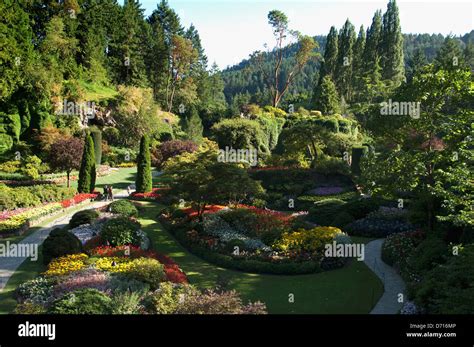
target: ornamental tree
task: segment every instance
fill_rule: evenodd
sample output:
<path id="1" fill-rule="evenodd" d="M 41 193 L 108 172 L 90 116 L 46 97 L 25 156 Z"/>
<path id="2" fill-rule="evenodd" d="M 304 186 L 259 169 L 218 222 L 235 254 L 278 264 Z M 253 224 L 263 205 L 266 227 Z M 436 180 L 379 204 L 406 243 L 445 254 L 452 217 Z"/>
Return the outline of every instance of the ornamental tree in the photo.
<path id="1" fill-rule="evenodd" d="M 94 143 L 92 138 L 90 134 L 87 134 L 85 140 L 82 158 L 79 174 L 78 187 L 78 193 L 92 193 L 95 187 L 96 173 L 95 158 L 94 147 Z"/>
<path id="2" fill-rule="evenodd" d="M 137 158 L 137 165 L 136 188 L 136 192 L 141 193 L 146 193 L 152 191 L 152 180 L 151 165 L 150 146 L 149 139 L 147 135 L 143 135 L 140 142 L 140 149 L 139 154 Z"/>
<path id="3" fill-rule="evenodd" d="M 67 175 L 67 187 L 70 187 L 70 173 L 75 169 L 79 169 L 81 165 L 81 154 L 83 150 L 84 144 L 82 140 L 74 137 L 68 138 L 62 138 L 57 140 L 50 146 L 49 159 L 49 164 L 52 169 L 56 171 L 65 171 Z"/>

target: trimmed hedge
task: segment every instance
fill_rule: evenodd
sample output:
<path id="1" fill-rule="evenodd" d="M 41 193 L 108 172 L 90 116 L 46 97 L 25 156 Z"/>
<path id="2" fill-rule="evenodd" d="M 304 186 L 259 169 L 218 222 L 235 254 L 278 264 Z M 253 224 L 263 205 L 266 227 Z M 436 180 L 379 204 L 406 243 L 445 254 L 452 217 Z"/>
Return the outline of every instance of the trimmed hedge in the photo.
<path id="1" fill-rule="evenodd" d="M 112 213 L 121 215 L 127 217 L 137 217 L 138 215 L 138 211 L 136 207 L 129 201 L 125 200 L 116 200 L 109 205 L 109 209 Z"/>
<path id="2" fill-rule="evenodd" d="M 81 225 L 87 224 L 91 224 L 93 220 L 97 219 L 99 217 L 99 213 L 97 211 L 93 210 L 83 210 L 74 214 L 71 218 L 69 222 L 69 228 L 71 228 L 72 229 Z"/>
<path id="3" fill-rule="evenodd" d="M 49 264 L 50 261 L 56 258 L 66 255 L 72 254 L 81 253 L 82 249 L 82 245 L 80 240 L 73 234 L 67 230 L 58 228 L 51 231 L 50 235 L 45 240 L 42 247 L 43 260 L 44 264 Z"/>

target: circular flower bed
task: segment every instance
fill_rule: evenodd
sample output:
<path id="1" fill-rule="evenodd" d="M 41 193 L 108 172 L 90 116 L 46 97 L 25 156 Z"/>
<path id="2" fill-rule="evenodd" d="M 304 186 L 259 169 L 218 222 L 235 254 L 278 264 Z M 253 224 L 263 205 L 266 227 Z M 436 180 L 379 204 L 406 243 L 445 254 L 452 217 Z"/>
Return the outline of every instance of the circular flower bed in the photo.
<path id="1" fill-rule="evenodd" d="M 346 263 L 347 258 L 331 257 L 331 261 L 327 261 L 324 252 L 326 246 L 334 241 L 338 243 L 350 243 L 350 238 L 343 234 L 340 229 L 332 227 L 311 227 L 307 225 L 301 229 L 300 221 L 294 216 L 276 211 L 267 210 L 239 205 L 238 208 L 219 208 L 204 214 L 201 221 L 194 217 L 192 210 L 165 211 L 161 216 L 162 224 L 169 228 L 179 241 L 193 253 L 220 266 L 251 272 L 282 274 L 294 274 L 309 273 L 341 267 Z M 344 241 L 338 236 L 346 236 Z"/>

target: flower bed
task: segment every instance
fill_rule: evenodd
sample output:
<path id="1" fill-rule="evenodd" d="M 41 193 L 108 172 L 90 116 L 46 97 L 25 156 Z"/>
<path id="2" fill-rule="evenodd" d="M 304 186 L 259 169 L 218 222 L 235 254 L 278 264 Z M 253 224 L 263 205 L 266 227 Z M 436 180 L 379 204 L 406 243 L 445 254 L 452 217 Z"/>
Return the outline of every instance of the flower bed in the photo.
<path id="1" fill-rule="evenodd" d="M 0 221 L 0 235 L 10 235 L 16 233 L 21 234 L 33 224 L 43 217 L 58 211 L 62 209 L 61 203 L 53 203 L 47 205 L 26 210 L 7 219 Z"/>
<path id="2" fill-rule="evenodd" d="M 325 261 L 324 252 L 324 245 L 332 242 L 338 234 L 344 235 L 338 228 L 317 228 L 310 230 L 293 230 L 290 222 L 293 217 L 285 213 L 244 206 L 236 209 L 221 209 L 217 212 L 205 214 L 202 221 L 192 220 L 185 217 L 177 217 L 174 213 L 164 214 L 160 217 L 162 224 L 169 229 L 182 244 L 193 253 L 220 266 L 249 272 L 283 274 L 300 274 L 321 271 L 321 263 L 332 264 L 324 267 L 326 269 L 340 267 L 345 264 L 346 258 L 331 262 Z M 310 250 L 301 248 L 295 248 L 295 242 L 284 243 L 296 235 L 308 235 L 312 241 L 309 246 L 315 244 L 319 246 Z"/>
<path id="3" fill-rule="evenodd" d="M 67 208 L 81 203 L 85 201 L 86 200 L 91 199 L 95 200 L 99 194 L 98 192 L 93 192 L 95 193 L 82 193 L 75 195 L 72 199 L 68 199 L 61 202 L 61 204 L 63 208 Z"/>
<path id="4" fill-rule="evenodd" d="M 168 190 L 168 188 L 153 188 L 151 192 L 143 193 L 134 192 L 130 194 L 130 198 L 134 200 L 151 201 L 155 201 L 161 197 L 162 196 L 159 192 L 161 191 Z"/>

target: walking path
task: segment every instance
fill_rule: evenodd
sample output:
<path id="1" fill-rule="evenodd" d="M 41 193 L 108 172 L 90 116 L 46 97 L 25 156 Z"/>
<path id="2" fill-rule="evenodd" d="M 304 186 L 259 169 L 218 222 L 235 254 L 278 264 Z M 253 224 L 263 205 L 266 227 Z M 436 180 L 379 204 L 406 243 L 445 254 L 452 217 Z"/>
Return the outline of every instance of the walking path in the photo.
<path id="1" fill-rule="evenodd" d="M 18 244 L 26 244 L 30 245 L 35 244 L 40 246 L 54 228 L 63 226 L 69 223 L 69 221 L 74 214 L 81 210 L 97 208 L 104 206 L 110 203 L 110 201 L 99 201 L 86 205 L 80 209 L 76 209 L 72 212 L 58 218 L 42 227 L 42 228 L 34 232 L 30 235 L 18 242 Z M 0 257 L 0 292 L 2 292 L 10 278 L 18 268 L 27 258 L 25 257 Z M 117 194 L 114 194 L 114 198 L 122 198 L 128 196 L 126 191 L 121 191 Z"/>
<path id="2" fill-rule="evenodd" d="M 380 278 L 384 286 L 384 293 L 370 313 L 371 314 L 397 314 L 404 304 L 399 302 L 399 294 L 403 294 L 403 300 L 406 300 L 405 285 L 403 280 L 392 267 L 383 262 L 381 256 L 381 250 L 384 239 L 379 239 L 372 241 L 365 245 L 365 257 L 364 261 L 369 268 Z"/>

